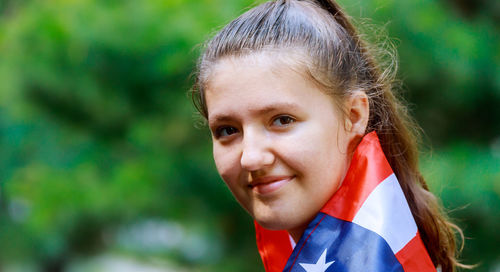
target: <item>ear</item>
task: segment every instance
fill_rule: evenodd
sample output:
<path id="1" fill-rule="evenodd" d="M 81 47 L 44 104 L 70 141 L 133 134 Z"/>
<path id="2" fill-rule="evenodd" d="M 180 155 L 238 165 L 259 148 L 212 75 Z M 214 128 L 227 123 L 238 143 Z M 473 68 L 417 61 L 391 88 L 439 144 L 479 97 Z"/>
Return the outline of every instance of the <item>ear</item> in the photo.
<path id="1" fill-rule="evenodd" d="M 369 116 L 369 102 L 368 97 L 365 92 L 357 90 L 353 92 L 347 100 L 345 106 L 346 112 L 345 125 L 345 129 L 351 140 L 351 142 L 355 147 L 359 141 L 364 135 L 367 127 Z"/>

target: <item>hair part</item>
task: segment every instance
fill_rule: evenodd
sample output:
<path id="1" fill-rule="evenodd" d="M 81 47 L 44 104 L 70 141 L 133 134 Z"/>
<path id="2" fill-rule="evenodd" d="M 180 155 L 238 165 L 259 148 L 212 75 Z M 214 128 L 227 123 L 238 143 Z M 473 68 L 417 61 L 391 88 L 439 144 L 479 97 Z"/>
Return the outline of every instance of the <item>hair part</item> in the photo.
<path id="1" fill-rule="evenodd" d="M 407 109 L 395 94 L 394 89 L 396 59 L 392 53 L 389 64 L 384 70 L 376 60 L 376 51 L 363 41 L 348 17 L 335 2 L 328 0 L 279 0 L 264 3 L 246 12 L 226 26 L 209 41 L 198 63 L 198 72 L 193 92 L 193 102 L 203 117 L 208 118 L 204 94 L 215 66 L 221 59 L 274 51 L 287 52 L 302 64 L 305 74 L 316 83 L 340 105 L 353 91 L 363 90 L 368 95 L 370 112 L 366 132 L 377 131 L 384 152 L 400 183 L 418 227 L 422 239 L 435 266 L 440 266 L 443 272 L 453 272 L 457 267 L 472 268 L 460 263 L 456 258 L 458 252 L 456 248 L 455 231 L 464 239 L 460 228 L 449 221 L 435 197 L 430 191 L 418 167 L 417 141 L 419 128 L 409 116 Z M 284 54 L 272 55 L 277 58 L 287 58 Z"/>

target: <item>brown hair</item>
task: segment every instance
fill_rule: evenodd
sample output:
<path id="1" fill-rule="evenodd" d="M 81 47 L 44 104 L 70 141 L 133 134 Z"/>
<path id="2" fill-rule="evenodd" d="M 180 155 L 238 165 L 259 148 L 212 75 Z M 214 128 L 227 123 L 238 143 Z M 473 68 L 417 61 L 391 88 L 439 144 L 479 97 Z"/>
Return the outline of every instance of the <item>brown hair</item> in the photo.
<path id="1" fill-rule="evenodd" d="M 240 56 L 277 49 L 281 51 L 298 52 L 305 58 L 305 73 L 337 101 L 341 101 L 357 90 L 362 90 L 368 95 L 370 107 L 369 120 L 366 132 L 377 131 L 384 152 L 399 181 L 408 201 L 423 241 L 435 266 L 441 266 L 443 272 L 454 271 L 456 267 L 468 267 L 459 263 L 456 258 L 455 231 L 462 235 L 461 230 L 447 219 L 441 210 L 436 198 L 430 191 L 418 168 L 418 156 L 416 140 L 418 127 L 408 115 L 406 109 L 394 95 L 394 69 L 382 69 L 375 59 L 373 52 L 361 38 L 347 16 L 335 2 L 328 0 L 279 0 L 264 3 L 246 12 L 223 28 L 208 44 L 198 63 L 198 71 L 192 99 L 200 113 L 206 118 L 208 117 L 204 96 L 204 90 L 208 83 L 211 71 L 215 63 L 223 58 Z"/>

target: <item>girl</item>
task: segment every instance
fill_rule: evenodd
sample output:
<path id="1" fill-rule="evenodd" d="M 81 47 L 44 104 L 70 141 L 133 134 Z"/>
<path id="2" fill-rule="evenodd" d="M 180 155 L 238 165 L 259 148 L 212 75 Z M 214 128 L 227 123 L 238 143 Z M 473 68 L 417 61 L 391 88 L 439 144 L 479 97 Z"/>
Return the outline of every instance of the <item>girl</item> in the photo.
<path id="1" fill-rule="evenodd" d="M 459 264 L 455 258 L 455 240 L 453 230 L 461 231 L 446 219 L 418 169 L 414 130 L 416 126 L 406 114 L 406 110 L 393 95 L 391 74 L 379 66 L 349 20 L 336 3 L 328 0 L 278 0 L 262 4 L 248 11 L 222 29 L 208 44 L 199 61 L 194 100 L 199 111 L 207 119 L 213 138 L 213 154 L 218 172 L 240 204 L 255 220 L 258 246 L 267 271 L 436 271 L 453 271 Z"/>

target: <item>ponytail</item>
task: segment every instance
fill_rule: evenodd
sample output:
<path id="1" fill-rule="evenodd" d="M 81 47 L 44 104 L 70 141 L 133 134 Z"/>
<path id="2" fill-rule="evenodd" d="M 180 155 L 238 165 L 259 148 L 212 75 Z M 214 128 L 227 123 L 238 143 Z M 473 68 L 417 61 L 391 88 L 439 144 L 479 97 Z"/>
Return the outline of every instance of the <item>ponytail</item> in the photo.
<path id="1" fill-rule="evenodd" d="M 456 258 L 457 251 L 456 247 L 455 232 L 463 237 L 461 230 L 447 219 L 435 196 L 430 192 L 426 183 L 418 168 L 418 154 L 417 149 L 418 127 L 408 114 L 406 108 L 394 94 L 394 74 L 390 68 L 384 69 L 377 63 L 374 52 L 360 37 L 350 19 L 335 2 L 328 0 L 279 0 L 264 3 L 248 11 L 221 30 L 208 44 L 198 63 L 198 74 L 194 89 L 194 101 L 201 114 L 207 117 L 207 112 L 203 94 L 212 68 L 217 61 L 227 56 L 239 56 L 274 49 L 286 49 L 303 53 L 306 73 L 324 88 L 326 92 L 338 101 L 347 98 L 353 90 L 362 90 L 368 95 L 370 106 L 370 115 L 366 133 L 376 130 L 384 152 L 402 187 L 424 243 L 435 266 L 440 266 L 443 272 L 453 272 L 456 267 L 471 268 L 458 262 Z"/>

